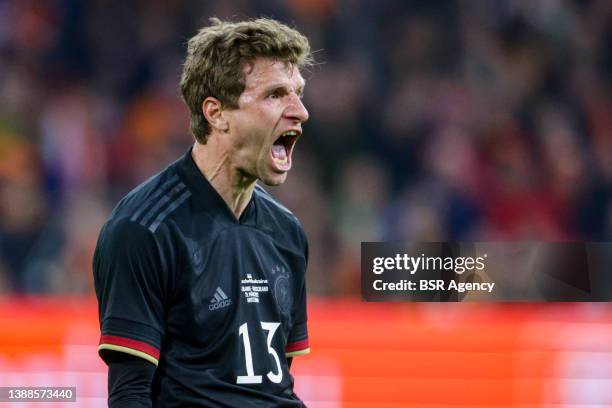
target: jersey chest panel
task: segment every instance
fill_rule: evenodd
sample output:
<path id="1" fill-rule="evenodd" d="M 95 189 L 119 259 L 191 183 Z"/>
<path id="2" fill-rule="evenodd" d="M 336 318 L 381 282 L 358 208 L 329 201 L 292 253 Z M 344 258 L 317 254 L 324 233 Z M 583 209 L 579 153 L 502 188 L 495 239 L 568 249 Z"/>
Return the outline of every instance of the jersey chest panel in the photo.
<path id="1" fill-rule="evenodd" d="M 168 334 L 179 342 L 181 350 L 188 349 L 191 356 L 204 366 L 216 367 L 216 376 L 232 381 L 245 371 L 245 361 L 251 360 L 256 373 L 277 373 L 279 364 L 288 373 L 284 350 L 293 322 L 294 304 L 304 280 L 305 260 L 303 256 L 255 228 L 241 226 L 227 229 L 206 240 L 184 239 L 188 261 L 180 275 L 179 285 L 174 305 L 170 309 Z M 247 356 L 246 343 L 249 347 L 251 355 Z M 274 350 L 276 357 L 270 353 L 270 349 Z M 284 383 L 290 379 L 286 374 Z"/>

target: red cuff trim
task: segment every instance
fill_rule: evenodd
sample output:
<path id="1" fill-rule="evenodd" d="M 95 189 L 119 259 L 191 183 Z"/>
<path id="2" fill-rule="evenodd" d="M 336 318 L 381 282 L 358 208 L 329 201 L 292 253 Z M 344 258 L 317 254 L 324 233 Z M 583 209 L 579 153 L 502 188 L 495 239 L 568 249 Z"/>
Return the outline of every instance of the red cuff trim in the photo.
<path id="1" fill-rule="evenodd" d="M 111 335 L 102 335 L 99 344 L 107 344 L 120 346 L 125 347 L 139 351 L 147 354 L 155 358 L 155 359 L 159 359 L 160 355 L 160 351 L 156 348 L 144 342 L 139 341 L 123 337 Z"/>
<path id="2" fill-rule="evenodd" d="M 285 352 L 289 353 L 291 352 L 303 350 L 309 348 L 309 342 L 307 337 L 306 339 L 290 343 L 288 343 L 286 347 Z"/>

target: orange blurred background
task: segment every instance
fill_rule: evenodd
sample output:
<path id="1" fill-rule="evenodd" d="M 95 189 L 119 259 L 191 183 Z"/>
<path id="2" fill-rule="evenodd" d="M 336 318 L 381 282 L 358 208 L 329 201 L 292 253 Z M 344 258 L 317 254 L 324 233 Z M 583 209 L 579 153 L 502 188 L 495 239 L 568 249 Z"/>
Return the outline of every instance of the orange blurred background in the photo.
<path id="1" fill-rule="evenodd" d="M 554 407 L 591 408 L 612 406 L 612 311 L 609 304 L 516 304 L 490 305 L 464 304 L 384 304 L 364 303 L 354 299 L 329 299 L 315 298 L 309 303 L 309 323 L 312 353 L 295 359 L 292 371 L 296 379 L 296 391 L 311 408 L 354 407 L 390 408 L 395 407 Z M 0 301 L 0 385 L 5 386 L 77 386 L 77 403 L 37 403 L 36 407 L 106 407 L 106 368 L 95 352 L 99 333 L 95 298 L 12 298 Z M 25 406 L 21 403 L 0 403 L 0 406 Z"/>
<path id="2" fill-rule="evenodd" d="M 294 361 L 297 392 L 313 407 L 452 407 L 540 407 L 603 408 L 612 406 L 612 311 L 609 304 L 370 304 L 359 302 L 359 251 L 361 241 L 417 242 L 464 241 L 525 241 L 612 241 L 612 0 L 427 0 L 308 0 L 270 1 L 130 0 L 113 3 L 105 0 L 0 1 L 0 386 L 77 385 L 79 400 L 64 406 L 101 407 L 106 405 L 106 370 L 95 350 L 99 335 L 90 261 L 101 226 L 121 196 L 183 154 L 193 139 L 188 133 L 188 116 L 177 86 L 187 40 L 212 16 L 235 19 L 265 15 L 282 20 L 309 36 L 319 64 L 308 74 L 304 100 L 311 114 L 288 183 L 271 191 L 300 218 L 310 240 L 308 280 L 312 354 Z M 28 405 L 0 403 L 0 408 Z"/>

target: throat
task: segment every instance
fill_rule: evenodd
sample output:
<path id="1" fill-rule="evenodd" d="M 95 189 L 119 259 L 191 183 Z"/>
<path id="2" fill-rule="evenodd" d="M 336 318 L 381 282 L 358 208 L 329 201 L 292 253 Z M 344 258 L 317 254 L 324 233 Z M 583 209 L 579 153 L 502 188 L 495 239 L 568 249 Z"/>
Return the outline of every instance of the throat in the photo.
<path id="1" fill-rule="evenodd" d="M 232 212 L 237 220 L 239 220 L 244 212 L 250 201 L 251 200 L 254 187 L 254 185 L 247 190 L 245 190 L 238 194 L 234 196 L 232 202 L 230 203 L 224 199 L 228 205 L 229 208 Z"/>
<path id="2" fill-rule="evenodd" d="M 229 182 L 219 184 L 216 186 L 213 182 L 212 185 L 219 194 L 238 221 L 248 205 L 251 199 L 256 182 L 256 180 L 248 176 L 241 171 L 238 170 L 231 173 Z"/>
<path id="3" fill-rule="evenodd" d="M 234 216 L 238 220 L 246 208 L 252 196 L 256 181 L 254 178 L 249 176 L 240 170 L 231 165 L 228 155 L 223 155 L 211 156 L 205 147 L 196 145 L 197 149 L 193 148 L 192 156 L 198 168 L 204 177 L 225 203 Z"/>

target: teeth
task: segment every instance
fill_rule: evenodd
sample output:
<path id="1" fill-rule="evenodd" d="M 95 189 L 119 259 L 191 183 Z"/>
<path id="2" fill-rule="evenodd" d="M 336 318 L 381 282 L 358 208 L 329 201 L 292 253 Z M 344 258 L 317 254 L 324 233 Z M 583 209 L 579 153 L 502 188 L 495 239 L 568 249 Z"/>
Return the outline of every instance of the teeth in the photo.
<path id="1" fill-rule="evenodd" d="M 290 131 L 288 131 L 282 134 L 282 136 L 297 136 L 297 132 L 292 130 Z"/>

